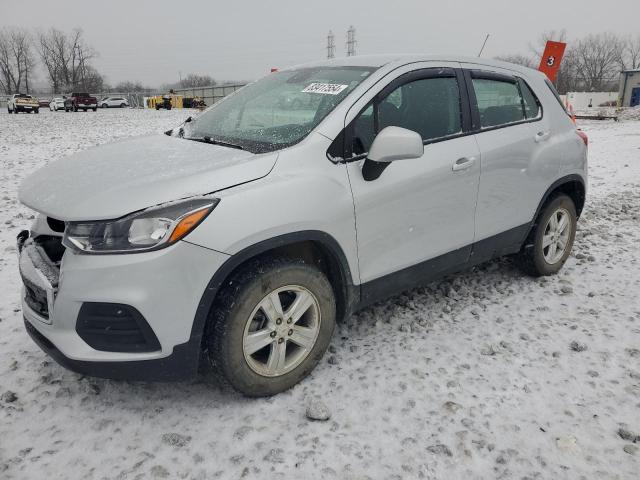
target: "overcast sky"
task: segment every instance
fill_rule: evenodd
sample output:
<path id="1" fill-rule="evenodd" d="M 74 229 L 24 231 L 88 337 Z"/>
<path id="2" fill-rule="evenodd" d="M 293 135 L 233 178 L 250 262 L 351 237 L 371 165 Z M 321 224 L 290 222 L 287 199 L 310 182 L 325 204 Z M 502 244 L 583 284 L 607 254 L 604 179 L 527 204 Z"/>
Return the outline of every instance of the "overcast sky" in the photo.
<path id="1" fill-rule="evenodd" d="M 491 57 L 501 54 L 526 51 L 544 30 L 567 28 L 569 40 L 594 32 L 609 30 L 625 34 L 639 34 L 640 0 L 616 0 L 609 3 L 590 0 L 543 0 L 527 1 L 507 0 L 437 1 L 419 0 L 326 0 L 306 2 L 302 0 L 229 0 L 225 1 L 127 0 L 92 1 L 80 0 L 0 0 L 0 26 L 22 26 L 46 29 L 53 27 L 66 30 L 79 26 L 84 29 L 86 40 L 101 54 L 93 63 L 112 85 L 123 80 L 137 80 L 152 86 L 178 80 L 180 72 L 208 74 L 219 80 L 251 80 L 263 75 L 273 68 L 326 58 L 326 35 L 331 28 L 336 36 L 336 57 L 345 55 L 346 31 L 351 23 L 356 27 L 357 54 L 388 53 L 428 53 L 477 55 L 486 34 L 491 34 L 483 56 Z"/>

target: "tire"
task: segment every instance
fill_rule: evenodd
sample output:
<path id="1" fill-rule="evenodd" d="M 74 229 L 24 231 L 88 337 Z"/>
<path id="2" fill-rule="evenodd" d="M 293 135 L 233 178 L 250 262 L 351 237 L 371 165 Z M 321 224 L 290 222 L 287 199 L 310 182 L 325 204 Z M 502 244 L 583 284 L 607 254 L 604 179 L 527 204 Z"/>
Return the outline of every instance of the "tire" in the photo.
<path id="1" fill-rule="evenodd" d="M 168 107 L 167 105 L 167 110 L 171 110 L 172 108 L 173 107 L 169 105 Z"/>
<path id="2" fill-rule="evenodd" d="M 36 109 L 34 110 L 35 114 L 39 114 L 39 109 Z"/>
<path id="3" fill-rule="evenodd" d="M 314 267 L 299 260 L 268 259 L 251 261 L 249 265 L 234 275 L 220 293 L 212 311 L 206 331 L 206 353 L 214 373 L 242 394 L 253 397 L 271 396 L 289 389 L 307 376 L 319 362 L 329 345 L 335 325 L 336 308 L 334 294 L 330 284 L 324 274 Z M 267 343 L 253 353 L 245 351 L 245 336 L 252 332 L 262 331 L 270 335 L 262 337 Z M 259 306 L 275 293 L 284 313 L 279 319 L 274 309 L 269 318 Z M 305 298 L 309 304 L 298 319 L 285 318 L 287 314 L 296 310 L 290 306 Z M 279 371 L 270 367 L 269 360 L 278 351 L 285 351 L 285 362 Z M 305 341 L 307 348 L 302 347 L 293 339 L 297 336 Z M 298 334 L 306 331 L 313 339 Z"/>
<path id="4" fill-rule="evenodd" d="M 91 110 L 93 110 L 93 112 L 97 112 L 97 107 L 95 107 Z"/>
<path id="5" fill-rule="evenodd" d="M 155 108 L 158 112 L 160 108 L 160 107 L 157 103 L 156 105 Z"/>
<path id="6" fill-rule="evenodd" d="M 120 108 L 125 108 L 126 104 L 122 103 L 121 105 L 120 103 Z"/>
<path id="7" fill-rule="evenodd" d="M 572 199 L 564 194 L 558 194 L 547 201 L 543 208 L 518 257 L 518 262 L 523 270 L 528 274 L 535 277 L 553 275 L 561 269 L 571 252 L 575 237 L 577 222 L 577 215 L 575 205 Z M 566 217 L 568 231 L 559 229 Z M 559 227 L 554 230 L 552 217 L 555 215 L 555 222 Z M 550 240 L 551 244 L 545 246 Z M 560 250 L 563 244 L 564 248 Z"/>
<path id="8" fill-rule="evenodd" d="M 8 107 L 7 108 L 8 114 L 12 114 L 13 112 L 13 110 Z"/>
<path id="9" fill-rule="evenodd" d="M 108 107 L 107 104 L 103 103 L 101 106 L 101 108 L 105 109 L 106 108 Z"/>

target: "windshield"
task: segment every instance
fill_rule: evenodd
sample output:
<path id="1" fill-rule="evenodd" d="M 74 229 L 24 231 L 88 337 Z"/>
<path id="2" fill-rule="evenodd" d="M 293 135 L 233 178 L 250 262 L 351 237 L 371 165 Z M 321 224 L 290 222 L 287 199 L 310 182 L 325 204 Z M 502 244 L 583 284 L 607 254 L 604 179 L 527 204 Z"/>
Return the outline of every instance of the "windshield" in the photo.
<path id="1" fill-rule="evenodd" d="M 273 73 L 254 83 L 248 85 L 212 107 L 193 120 L 185 124 L 180 134 L 187 139 L 200 140 L 205 139 L 234 145 L 255 153 L 261 153 L 278 150 L 299 142 L 359 84 L 376 69 L 369 67 L 343 67 L 306 68 Z"/>

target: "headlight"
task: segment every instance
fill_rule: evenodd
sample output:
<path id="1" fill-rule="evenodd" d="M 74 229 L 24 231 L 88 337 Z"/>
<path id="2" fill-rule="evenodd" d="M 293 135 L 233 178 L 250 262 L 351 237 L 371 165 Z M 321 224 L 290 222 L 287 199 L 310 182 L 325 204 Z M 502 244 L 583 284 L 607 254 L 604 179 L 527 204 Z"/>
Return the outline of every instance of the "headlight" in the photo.
<path id="1" fill-rule="evenodd" d="M 169 204 L 140 211 L 115 220 L 92 222 L 71 222 L 67 223 L 63 240 L 63 244 L 67 247 L 77 251 L 97 254 L 126 253 L 155 250 L 168 246 L 183 238 L 203 221 L 219 202 L 217 198 L 199 198 Z"/>

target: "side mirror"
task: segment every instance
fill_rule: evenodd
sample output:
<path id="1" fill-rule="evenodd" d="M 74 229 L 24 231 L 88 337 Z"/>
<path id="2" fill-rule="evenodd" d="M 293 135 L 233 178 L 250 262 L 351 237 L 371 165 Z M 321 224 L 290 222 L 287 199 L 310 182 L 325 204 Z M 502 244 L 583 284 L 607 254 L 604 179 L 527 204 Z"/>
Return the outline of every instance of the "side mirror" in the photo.
<path id="1" fill-rule="evenodd" d="M 389 126 L 380 131 L 374 140 L 368 154 L 362 169 L 363 177 L 365 181 L 371 181 L 377 179 L 388 166 L 394 161 L 408 159 L 419 158 L 423 156 L 424 152 L 424 148 L 422 137 L 416 132 L 396 126 Z"/>
<path id="2" fill-rule="evenodd" d="M 386 163 L 406 159 L 421 158 L 424 153 L 424 146 L 421 136 L 416 132 L 396 126 L 389 126 L 380 131 L 375 138 L 369 151 L 367 158 L 372 161 Z"/>

